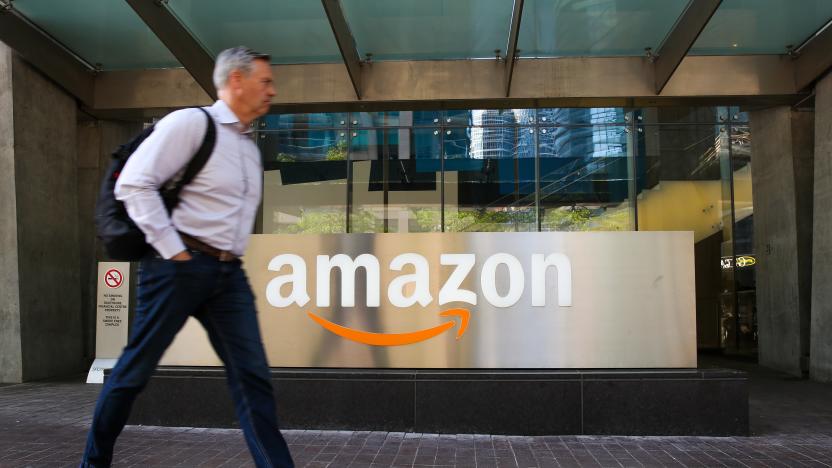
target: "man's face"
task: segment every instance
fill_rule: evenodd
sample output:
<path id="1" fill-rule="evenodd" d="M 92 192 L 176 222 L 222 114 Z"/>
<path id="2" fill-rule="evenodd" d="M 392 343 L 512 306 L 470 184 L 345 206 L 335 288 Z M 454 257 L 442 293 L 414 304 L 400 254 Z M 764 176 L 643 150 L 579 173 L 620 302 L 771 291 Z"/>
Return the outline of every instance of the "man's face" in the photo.
<path id="1" fill-rule="evenodd" d="M 238 102 L 244 106 L 250 112 L 254 114 L 258 117 L 267 113 L 270 106 L 272 97 L 276 95 L 270 64 L 266 60 L 253 60 L 253 70 L 247 75 L 238 71 L 232 72 L 231 81 L 233 86 L 233 90 Z"/>

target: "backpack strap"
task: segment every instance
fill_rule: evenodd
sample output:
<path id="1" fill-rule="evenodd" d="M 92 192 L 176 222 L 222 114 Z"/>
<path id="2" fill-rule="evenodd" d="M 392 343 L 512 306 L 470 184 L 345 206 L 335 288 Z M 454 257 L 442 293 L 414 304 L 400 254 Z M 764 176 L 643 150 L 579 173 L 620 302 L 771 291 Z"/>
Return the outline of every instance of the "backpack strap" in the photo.
<path id="1" fill-rule="evenodd" d="M 197 152 L 189 162 L 184 171 L 182 176 L 172 188 L 164 194 L 164 198 L 168 201 L 167 206 L 169 212 L 178 205 L 180 192 L 187 184 L 191 182 L 194 178 L 204 167 L 213 152 L 216 141 L 216 130 L 214 120 L 204 108 L 197 108 L 204 113 L 207 119 L 207 129 L 201 145 Z"/>

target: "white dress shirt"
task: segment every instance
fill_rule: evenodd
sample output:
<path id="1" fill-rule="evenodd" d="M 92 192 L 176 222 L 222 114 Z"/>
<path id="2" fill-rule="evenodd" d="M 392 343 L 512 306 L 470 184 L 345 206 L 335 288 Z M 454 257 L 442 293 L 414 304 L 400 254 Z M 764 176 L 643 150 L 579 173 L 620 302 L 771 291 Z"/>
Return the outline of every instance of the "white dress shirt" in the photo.
<path id="1" fill-rule="evenodd" d="M 239 256 L 243 254 L 252 230 L 261 195 L 263 170 L 259 150 L 251 138 L 251 131 L 242 124 L 224 101 L 219 100 L 206 110 L 214 117 L 216 129 L 216 142 L 214 150 L 204 167 L 181 192 L 179 203 L 170 217 L 159 194 L 160 187 L 182 171 L 201 145 L 207 128 L 205 115 L 199 109 L 186 109 L 173 112 L 159 121 L 151 134 L 130 157 L 117 181 L 114 192 L 117 199 L 123 201 L 129 215 L 144 233 L 149 244 L 165 259 L 186 249 L 178 231 L 188 234 L 217 249 L 229 251 Z"/>

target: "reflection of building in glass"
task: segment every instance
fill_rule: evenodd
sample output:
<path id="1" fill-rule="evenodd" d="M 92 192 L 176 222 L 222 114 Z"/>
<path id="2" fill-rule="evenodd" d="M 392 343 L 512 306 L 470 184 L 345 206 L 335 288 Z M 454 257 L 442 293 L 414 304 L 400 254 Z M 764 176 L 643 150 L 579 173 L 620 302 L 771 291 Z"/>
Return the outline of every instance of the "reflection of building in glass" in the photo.
<path id="1" fill-rule="evenodd" d="M 624 132 L 624 109 L 617 108 L 562 109 L 538 109 L 538 117 L 541 125 L 558 125 L 541 129 L 540 144 L 541 198 L 547 206 L 560 206 L 617 204 L 626 199 L 628 174 L 626 164 L 628 135 Z"/>
<path id="2" fill-rule="evenodd" d="M 488 222 L 493 225 L 513 226 L 511 229 L 526 229 L 534 215 L 531 210 L 534 204 L 535 148 L 535 135 L 534 131 L 535 111 L 527 109 L 510 109 L 506 110 L 475 110 L 470 112 L 470 126 L 467 130 L 465 158 L 445 164 L 445 171 L 456 171 L 458 179 L 456 195 L 460 206 L 467 206 L 473 209 L 510 214 L 500 215 Z"/>
<path id="3" fill-rule="evenodd" d="M 470 130 L 470 158 L 475 159 L 524 158 L 534 158 L 534 133 L 531 127 L 520 127 L 516 125 L 530 125 L 534 123 L 534 109 L 513 109 L 511 110 L 477 110 L 471 111 L 471 122 L 473 126 Z"/>
<path id="4" fill-rule="evenodd" d="M 511 157 L 516 140 L 513 126 L 515 122 L 514 114 L 510 112 L 502 112 L 498 110 L 473 110 L 472 115 L 473 126 L 470 131 L 470 158 L 475 159 L 493 159 Z"/>
<path id="5" fill-rule="evenodd" d="M 624 122 L 624 112 L 623 108 L 591 108 L 586 110 L 588 110 L 591 124 L 596 125 L 601 124 L 620 123 Z"/>
<path id="6" fill-rule="evenodd" d="M 270 114 L 261 118 L 260 123 L 262 129 L 274 130 L 283 129 L 291 129 L 298 130 L 316 128 L 328 128 L 345 127 L 347 118 L 347 114 L 343 113 L 311 113 L 309 114 Z"/>
<path id="7" fill-rule="evenodd" d="M 545 125 L 597 125 L 604 124 L 623 123 L 625 112 L 623 108 L 549 108 L 545 109 L 538 109 L 537 114 L 539 123 Z"/>
<path id="8" fill-rule="evenodd" d="M 346 159 L 346 141 L 343 132 L 328 130 L 294 130 L 275 132 L 260 141 L 260 147 L 265 163 L 305 161 L 316 161 L 330 159 Z"/>
<path id="9" fill-rule="evenodd" d="M 573 126 L 559 126 L 550 130 L 554 135 L 548 139 L 553 142 L 545 156 L 549 157 L 581 157 L 585 158 L 626 157 L 626 148 L 627 138 L 620 125 L 599 125 L 599 123 L 623 122 L 623 111 L 619 109 L 546 109 L 549 113 L 544 116 L 559 122 L 587 122 L 593 125 Z"/>
<path id="10" fill-rule="evenodd" d="M 517 130 L 517 135 L 516 158 L 535 158 L 535 132 L 533 127 L 519 127 Z M 529 125 L 533 124 L 535 119 L 533 110 L 525 109 L 514 109 L 514 114 L 518 123 L 522 125 Z"/>

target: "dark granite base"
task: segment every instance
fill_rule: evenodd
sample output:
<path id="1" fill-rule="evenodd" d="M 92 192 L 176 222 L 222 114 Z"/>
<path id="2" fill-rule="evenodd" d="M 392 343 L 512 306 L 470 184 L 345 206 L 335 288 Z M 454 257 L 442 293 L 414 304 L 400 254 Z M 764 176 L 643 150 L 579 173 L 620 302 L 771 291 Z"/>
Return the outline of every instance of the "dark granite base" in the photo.
<path id="1" fill-rule="evenodd" d="M 744 372 L 714 369 L 597 371 L 589 370 L 364 370 L 274 369 L 272 373 L 282 428 L 291 428 L 531 435 L 585 434 L 648 435 L 747 435 L 749 426 L 747 378 Z M 148 425 L 210 427 L 238 427 L 221 368 L 167 368 L 159 369 L 136 402 L 129 423 Z"/>

